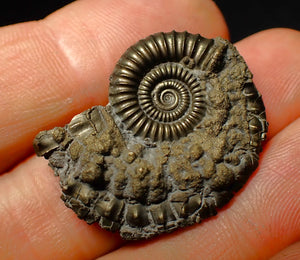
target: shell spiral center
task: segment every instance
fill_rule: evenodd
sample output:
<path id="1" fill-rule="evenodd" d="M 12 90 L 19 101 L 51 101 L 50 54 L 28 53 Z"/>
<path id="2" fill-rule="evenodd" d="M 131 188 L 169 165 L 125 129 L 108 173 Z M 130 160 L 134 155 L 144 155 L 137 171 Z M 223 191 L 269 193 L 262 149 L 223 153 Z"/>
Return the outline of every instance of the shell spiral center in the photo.
<path id="1" fill-rule="evenodd" d="M 146 132 L 145 136 L 155 140 L 170 140 L 177 139 L 192 131 L 195 126 L 200 122 L 204 112 L 203 92 L 200 88 L 200 84 L 195 75 L 188 69 L 177 63 L 168 62 L 158 65 L 146 74 L 139 85 L 137 94 L 138 98 L 138 105 L 143 112 L 143 116 L 141 120 L 146 120 L 148 123 L 144 129 Z"/>
<path id="2" fill-rule="evenodd" d="M 145 98 L 147 99 L 145 100 L 143 95 L 140 99 L 140 103 L 142 108 L 148 116 L 148 117 L 160 122 L 172 122 L 179 119 L 189 108 L 190 100 L 190 95 L 187 85 L 175 79 L 167 79 L 157 84 L 151 92 L 150 94 L 152 99 Z"/>

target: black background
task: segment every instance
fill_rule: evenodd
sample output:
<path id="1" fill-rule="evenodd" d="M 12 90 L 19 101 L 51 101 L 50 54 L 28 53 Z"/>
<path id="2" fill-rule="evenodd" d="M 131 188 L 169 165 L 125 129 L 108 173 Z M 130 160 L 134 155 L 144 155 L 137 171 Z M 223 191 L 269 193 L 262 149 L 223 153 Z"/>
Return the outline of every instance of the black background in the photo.
<path id="1" fill-rule="evenodd" d="M 234 42 L 261 30 L 276 27 L 287 27 L 300 30 L 300 13 L 299 0 L 281 0 L 277 1 L 261 0 L 215 0 L 215 1 L 222 11 L 228 24 L 231 35 L 231 40 Z M 31 20 L 37 20 L 42 18 L 63 6 L 73 1 L 71 0 L 29 0 L 25 1 L 15 0 L 10 0 L 8 1 L 1 1 L 0 6 L 0 26 Z M 170 0 L 165 0 L 168 1 L 173 2 Z"/>
<path id="2" fill-rule="evenodd" d="M 230 30 L 231 40 L 235 42 L 256 32 L 266 29 L 277 27 L 285 27 L 300 30 L 300 0 L 247 0 L 214 0 L 222 11 Z"/>

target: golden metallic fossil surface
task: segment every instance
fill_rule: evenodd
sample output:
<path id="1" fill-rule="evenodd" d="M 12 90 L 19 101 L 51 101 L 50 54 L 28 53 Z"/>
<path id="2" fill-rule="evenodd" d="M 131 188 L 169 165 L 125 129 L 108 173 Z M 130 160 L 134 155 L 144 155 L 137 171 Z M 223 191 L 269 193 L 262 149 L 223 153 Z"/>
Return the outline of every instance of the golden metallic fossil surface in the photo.
<path id="1" fill-rule="evenodd" d="M 68 125 L 39 133 L 34 140 L 34 147 L 38 156 L 44 156 L 59 177 L 62 190 L 62 198 L 67 206 L 74 210 L 78 216 L 90 223 L 98 222 L 101 227 L 113 231 L 119 231 L 124 240 L 145 239 L 186 226 L 191 225 L 216 214 L 216 210 L 228 202 L 236 191 L 240 189 L 258 165 L 258 155 L 261 150 L 261 143 L 266 137 L 267 125 L 264 106 L 261 97 L 252 82 L 252 75 L 244 61 L 232 44 L 222 38 L 206 39 L 197 34 L 173 31 L 169 33 L 158 33 L 145 38 L 129 48 L 119 60 L 110 78 L 109 103 L 106 107 L 96 106 L 75 116 Z"/>

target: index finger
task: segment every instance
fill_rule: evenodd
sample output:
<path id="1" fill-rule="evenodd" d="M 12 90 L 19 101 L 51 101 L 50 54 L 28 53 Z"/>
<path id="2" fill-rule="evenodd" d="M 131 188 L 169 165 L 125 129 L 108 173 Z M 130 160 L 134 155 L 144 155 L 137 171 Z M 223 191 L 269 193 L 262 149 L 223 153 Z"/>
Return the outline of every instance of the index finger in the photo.
<path id="1" fill-rule="evenodd" d="M 7 158 L 3 165 L 7 167 L 9 156 L 16 152 L 15 158 L 9 162 L 12 163 L 24 156 L 24 150 L 31 145 L 31 141 L 38 130 L 64 123 L 72 114 L 95 104 L 105 104 L 109 75 L 114 63 L 128 46 L 142 37 L 154 32 L 174 29 L 200 32 L 210 38 L 218 35 L 227 36 L 223 18 L 211 0 L 177 1 L 166 11 L 166 0 L 145 1 L 105 1 L 87 0 L 77 1 L 48 18 L 43 22 L 24 24 L 3 28 L 1 33 L 6 35 L 6 44 L 2 44 L 7 50 L 7 55 L 2 48 L 0 58 L 4 57 L 7 62 L 8 75 L 4 74 L 4 68 L 0 69 L 5 92 L 1 92 L 0 105 L 1 121 L 6 122 L 0 135 L 2 144 L 1 158 Z M 117 247 L 119 243 L 117 236 L 109 235 L 102 230 L 79 220 L 71 210 L 64 207 L 63 202 L 59 199 L 58 180 L 53 175 L 45 160 L 35 157 L 22 163 L 8 174 L 0 176 L 0 220 L 6 225 L 0 225 L 0 258 L 31 259 L 90 259 L 103 254 Z M 4 97 L 7 102 L 6 107 L 10 112 L 7 116 L 2 106 Z M 5 141 L 5 135 L 11 139 Z M 17 120 L 11 116 L 18 116 Z M 128 18 L 127 12 L 132 16 Z"/>
<path id="2" fill-rule="evenodd" d="M 205 0 L 192 1 L 174 0 L 171 5 L 162 0 L 152 1 L 130 1 L 89 0 L 76 2 L 48 17 L 43 21 L 33 22 L 10 26 L 1 29 L 0 52 L 0 79 L 1 83 L 0 102 L 0 117 L 1 121 L 0 136 L 0 156 L 1 160 L 0 173 L 27 155 L 32 151 L 32 140 L 38 131 L 66 123 L 73 115 L 94 105 L 106 105 L 108 95 L 108 79 L 114 65 L 123 52 L 134 42 L 154 32 L 175 30 L 182 31 L 199 32 L 206 37 L 212 37 L 219 36 L 228 37 L 227 29 L 222 16 L 213 2 Z"/>

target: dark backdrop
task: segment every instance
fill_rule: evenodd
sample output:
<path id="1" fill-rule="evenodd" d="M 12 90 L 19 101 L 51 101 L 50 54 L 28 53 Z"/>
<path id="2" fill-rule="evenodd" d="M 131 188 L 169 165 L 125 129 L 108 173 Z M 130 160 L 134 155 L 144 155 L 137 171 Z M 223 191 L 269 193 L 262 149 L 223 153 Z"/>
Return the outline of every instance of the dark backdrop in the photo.
<path id="1" fill-rule="evenodd" d="M 300 30 L 300 15 L 299 0 L 284 0 L 279 1 L 261 0 L 215 0 L 215 1 L 222 11 L 230 29 L 231 35 L 231 40 L 234 42 L 258 31 L 274 27 L 288 27 Z M 24 21 L 40 19 L 51 13 L 57 9 L 73 1 L 71 0 L 17 0 L 11 0 L 7 1 L 1 1 L 0 6 L 0 26 L 11 24 Z"/>
<path id="2" fill-rule="evenodd" d="M 256 32 L 266 29 L 277 27 L 286 27 L 300 30 L 300 1 L 298 0 L 248 0 L 214 0 L 222 11 L 229 27 L 232 41 L 235 42 Z"/>

